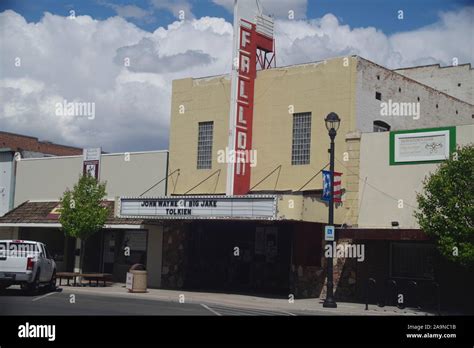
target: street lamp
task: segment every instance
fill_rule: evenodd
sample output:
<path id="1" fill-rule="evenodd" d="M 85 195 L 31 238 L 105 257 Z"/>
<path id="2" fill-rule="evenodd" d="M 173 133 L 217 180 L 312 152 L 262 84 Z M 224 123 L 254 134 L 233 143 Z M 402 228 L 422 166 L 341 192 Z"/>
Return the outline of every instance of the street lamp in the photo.
<path id="1" fill-rule="evenodd" d="M 330 187 L 329 208 L 328 225 L 333 227 L 334 219 L 334 159 L 335 147 L 334 140 L 340 125 L 340 118 L 336 113 L 332 112 L 326 116 L 325 121 L 326 126 L 331 141 L 329 153 L 330 153 Z M 331 248 L 332 252 L 327 261 L 327 291 L 326 298 L 323 304 L 323 307 L 330 308 L 337 308 L 337 304 L 334 298 L 333 289 L 333 262 L 334 248 Z M 333 241 L 326 241 L 327 245 Z"/>

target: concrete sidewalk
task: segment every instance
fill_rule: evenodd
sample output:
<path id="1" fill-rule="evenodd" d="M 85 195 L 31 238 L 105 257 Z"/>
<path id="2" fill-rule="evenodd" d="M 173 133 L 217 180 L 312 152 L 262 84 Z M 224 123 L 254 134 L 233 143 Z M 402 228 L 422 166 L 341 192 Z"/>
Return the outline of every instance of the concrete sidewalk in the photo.
<path id="1" fill-rule="evenodd" d="M 82 287 L 64 286 L 60 288 L 66 293 L 78 294 L 83 293 L 94 295 L 113 296 L 130 299 L 143 299 L 186 303 L 219 305 L 237 308 L 257 309 L 275 311 L 283 311 L 297 314 L 314 315 L 403 315 L 419 316 L 434 315 L 434 313 L 430 313 L 413 309 L 401 309 L 391 306 L 379 307 L 375 305 L 369 305 L 369 310 L 365 311 L 365 304 L 355 303 L 338 302 L 338 309 L 323 308 L 321 299 L 297 299 L 292 303 L 285 299 L 263 297 L 235 294 L 184 291 L 159 289 L 148 289 L 148 293 L 129 293 L 124 284 L 116 283 L 111 286 L 103 287 L 92 287 L 86 286 Z"/>

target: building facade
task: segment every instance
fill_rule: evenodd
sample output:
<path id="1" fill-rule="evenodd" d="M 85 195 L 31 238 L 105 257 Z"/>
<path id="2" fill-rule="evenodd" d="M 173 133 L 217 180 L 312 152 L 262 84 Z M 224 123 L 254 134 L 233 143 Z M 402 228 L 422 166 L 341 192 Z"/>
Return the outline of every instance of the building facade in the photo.
<path id="1" fill-rule="evenodd" d="M 398 132 L 417 130 L 441 130 L 445 127 L 454 127 L 455 135 L 450 138 L 457 145 L 465 145 L 473 141 L 473 105 L 402 74 L 382 67 L 358 56 L 331 59 L 322 62 L 258 71 L 255 83 L 252 152 L 248 157 L 250 164 L 250 190 L 246 196 L 250 201 L 261 194 L 276 195 L 276 209 L 274 218 L 262 221 L 241 219 L 233 221 L 215 216 L 207 220 L 172 217 L 165 228 L 163 263 L 166 268 L 163 285 L 173 288 L 238 289 L 245 291 L 272 292 L 300 297 L 324 297 L 325 265 L 323 228 L 327 220 L 327 203 L 320 198 L 324 187 L 320 171 L 330 162 L 327 151 L 329 140 L 323 119 L 330 112 L 336 112 L 342 120 L 336 139 L 335 171 L 342 174 L 342 202 L 336 204 L 335 218 L 340 244 L 349 246 L 357 244 L 366 246 L 364 260 L 335 258 L 336 297 L 346 300 L 362 300 L 369 277 L 384 278 L 381 283 L 404 272 L 393 272 L 389 266 L 405 251 L 404 241 L 418 241 L 430 246 L 421 246 L 421 250 L 432 250 L 433 245 L 418 227 L 412 215 L 416 201 L 413 194 L 421 188 L 422 178 L 435 168 L 437 164 L 390 165 L 390 137 Z M 188 78 L 174 81 L 173 86 L 170 134 L 169 194 L 180 199 L 187 196 L 226 196 L 228 154 L 230 76 L 224 75 L 197 79 Z M 419 274 L 409 274 L 399 280 L 400 290 L 418 278 Z M 401 197 L 390 203 L 380 199 L 379 195 Z M 446 142 L 447 149 L 442 158 L 447 158 L 453 150 Z M 409 251 L 418 255 L 419 244 Z M 399 200 L 403 201 L 405 209 L 398 208 Z M 377 272 L 376 265 L 386 265 Z"/>
<path id="2" fill-rule="evenodd" d="M 0 131 L 0 217 L 14 207 L 15 168 L 16 160 L 23 158 L 29 158 L 55 156 L 60 156 L 77 155 L 82 153 L 82 149 L 53 143 L 48 141 L 39 141 L 38 138 L 17 134 Z"/>
<path id="3" fill-rule="evenodd" d="M 116 218 L 116 196 L 139 196 L 143 194 L 162 196 L 166 194 L 166 177 L 168 157 L 168 151 L 101 154 L 99 180 L 106 183 L 106 204 L 109 209 L 109 217 L 103 229 L 86 241 L 84 272 L 111 273 L 114 281 L 124 282 L 130 266 L 136 263 L 144 264 L 148 268 L 149 285 L 155 287 L 161 286 L 161 269 L 163 228 L 159 223 L 142 219 Z M 78 271 L 81 240 L 65 236 L 59 221 L 59 199 L 67 189 L 72 189 L 83 172 L 83 155 L 80 156 L 51 157 L 20 159 L 16 164 L 15 208 L 0 218 L 0 239 L 24 239 L 44 242 L 55 257 L 59 271 Z M 129 246 L 129 255 L 123 251 Z"/>

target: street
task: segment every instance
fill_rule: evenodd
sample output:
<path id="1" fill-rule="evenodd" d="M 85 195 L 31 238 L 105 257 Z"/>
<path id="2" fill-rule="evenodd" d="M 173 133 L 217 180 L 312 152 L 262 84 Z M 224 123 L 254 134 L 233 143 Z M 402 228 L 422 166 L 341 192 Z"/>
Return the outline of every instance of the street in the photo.
<path id="1" fill-rule="evenodd" d="M 134 315 L 185 316 L 242 316 L 297 315 L 284 311 L 273 311 L 257 309 L 238 308 L 212 304 L 182 303 L 158 300 L 151 300 L 132 298 L 122 298 L 116 296 L 78 293 L 73 294 L 59 290 L 55 292 L 42 291 L 35 296 L 27 295 L 18 289 L 13 287 L 2 292 L 0 296 L 0 315 L 7 315 L 85 315 L 89 316 L 106 315 Z"/>

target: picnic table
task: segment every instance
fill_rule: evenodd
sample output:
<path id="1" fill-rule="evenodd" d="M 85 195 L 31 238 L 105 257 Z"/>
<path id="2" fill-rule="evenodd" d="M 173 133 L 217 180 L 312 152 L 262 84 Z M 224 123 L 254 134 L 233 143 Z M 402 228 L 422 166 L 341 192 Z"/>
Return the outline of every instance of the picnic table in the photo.
<path id="1" fill-rule="evenodd" d="M 67 285 L 70 286 L 70 280 L 73 279 L 73 285 L 76 286 L 77 284 L 77 277 L 81 277 L 84 279 L 89 281 L 89 285 L 92 285 L 92 281 L 95 281 L 97 286 L 99 285 L 99 281 L 102 281 L 105 288 L 106 284 L 106 281 L 112 279 L 112 274 L 104 273 L 88 273 L 68 272 L 58 272 L 56 275 L 59 280 L 59 285 L 62 286 L 62 279 L 67 279 Z"/>

